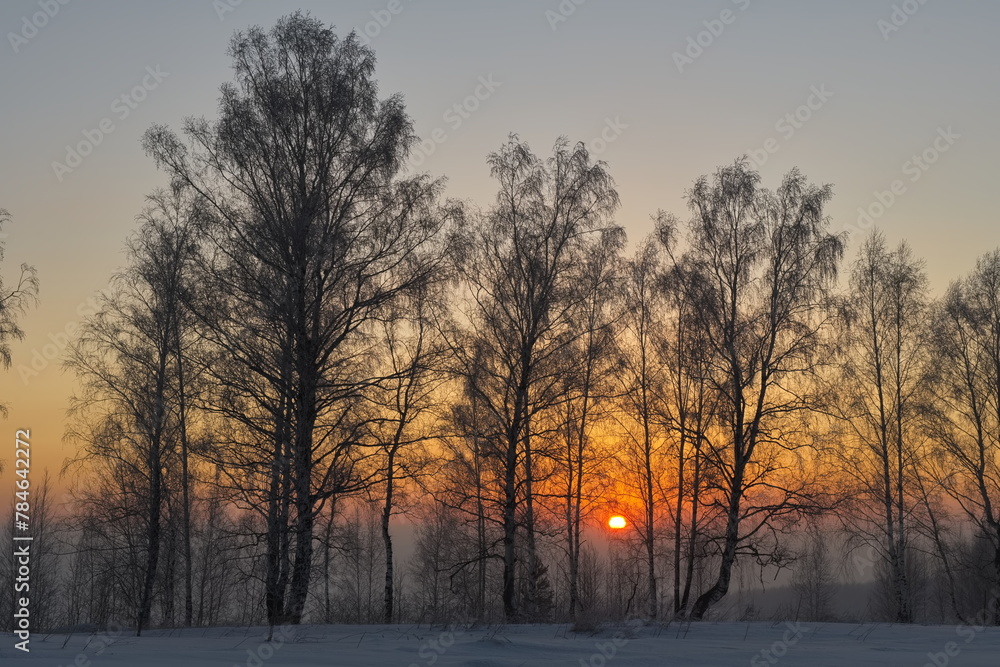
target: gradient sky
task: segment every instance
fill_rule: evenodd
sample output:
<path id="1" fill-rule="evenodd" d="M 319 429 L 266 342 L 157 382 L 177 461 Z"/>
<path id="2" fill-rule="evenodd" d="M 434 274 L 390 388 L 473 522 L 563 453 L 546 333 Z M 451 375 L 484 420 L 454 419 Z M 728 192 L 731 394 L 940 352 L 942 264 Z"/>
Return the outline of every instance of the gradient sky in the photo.
<path id="1" fill-rule="evenodd" d="M 11 409 L 0 436 L 8 469 L 0 483 L 7 488 L 16 428 L 32 429 L 36 471 L 57 468 L 73 449 L 61 441 L 73 381 L 54 360 L 24 382 L 22 371 L 58 349 L 55 342 L 123 262 L 121 249 L 148 192 L 167 183 L 138 144 L 142 134 L 153 122 L 178 127 L 185 116 L 214 116 L 219 85 L 232 77 L 226 51 L 232 31 L 256 24 L 269 27 L 281 16 L 301 7 L 344 33 L 374 21 L 372 11 L 392 18 L 371 37 L 382 94 L 402 93 L 419 135 L 447 137 L 419 168 L 449 178 L 448 194 L 486 204 L 495 193 L 484 158 L 515 130 L 544 155 L 559 134 L 594 145 L 610 123 L 625 127 L 600 153 L 617 181 L 623 204 L 618 218 L 636 241 L 652 230 L 649 216 L 660 208 L 687 217 L 683 194 L 696 177 L 774 140 L 761 172 L 769 188 L 792 166 L 836 189 L 829 211 L 835 229 L 857 228 L 858 208 L 868 208 L 898 180 L 896 200 L 877 221 L 892 242 L 906 238 L 926 264 L 935 291 L 971 268 L 977 256 L 1000 245 L 993 195 L 1000 138 L 997 119 L 1000 3 L 988 0 L 727 0 L 658 2 L 634 0 L 398 0 L 399 14 L 387 14 L 392 1 L 214 0 L 5 0 L 0 6 L 0 79 L 3 83 L 0 206 L 11 212 L 3 277 L 9 281 L 21 260 L 37 267 L 42 287 L 40 305 L 23 320 L 26 338 L 13 346 L 13 368 L 0 378 L 0 399 Z M 66 161 L 66 148 L 92 136 L 105 118 L 114 129 L 61 181 L 52 164 Z M 475 93 L 482 77 L 501 85 L 457 126 L 452 107 Z M 960 137 L 937 142 L 948 149 L 925 171 L 907 162 L 930 148 L 947 128 Z M 117 99 L 151 79 L 147 67 L 167 74 L 133 109 Z M 707 46 L 679 71 L 675 55 L 699 39 Z M 59 8 L 35 33 L 24 25 L 45 6 Z M 833 97 L 803 110 L 813 91 L 826 89 Z M 798 111 L 805 122 L 777 122 Z M 854 231 L 852 247 L 865 232 Z"/>

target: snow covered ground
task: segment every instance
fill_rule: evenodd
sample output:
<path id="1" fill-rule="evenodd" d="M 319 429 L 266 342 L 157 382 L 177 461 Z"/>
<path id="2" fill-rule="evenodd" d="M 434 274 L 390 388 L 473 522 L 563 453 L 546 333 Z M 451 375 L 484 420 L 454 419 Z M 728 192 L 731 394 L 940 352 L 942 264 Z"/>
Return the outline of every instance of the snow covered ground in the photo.
<path id="1" fill-rule="evenodd" d="M 627 624 L 607 628 L 594 635 L 570 633 L 565 625 L 491 627 L 450 632 L 424 626 L 304 626 L 276 636 L 271 644 L 264 643 L 261 628 L 222 628 L 149 632 L 145 637 L 77 634 L 32 636 L 30 656 L 13 649 L 14 637 L 0 634 L 0 666 L 89 667 L 280 667 L 346 666 L 351 667 L 581 667 L 676 666 L 680 667 L 780 665 L 784 667 L 946 667 L 995 667 L 1000 665 L 1000 629 L 963 626 L 939 627 L 833 624 L 754 623 L 712 623 L 653 627 Z"/>

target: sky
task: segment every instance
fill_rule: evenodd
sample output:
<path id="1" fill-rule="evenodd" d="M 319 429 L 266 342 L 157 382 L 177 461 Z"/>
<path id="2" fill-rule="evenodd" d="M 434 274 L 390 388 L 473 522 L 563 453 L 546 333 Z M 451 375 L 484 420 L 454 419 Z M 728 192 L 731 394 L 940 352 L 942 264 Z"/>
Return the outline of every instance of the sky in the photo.
<path id="1" fill-rule="evenodd" d="M 1000 97 L 999 3 L 988 0 L 746 0 L 660 1 L 628 0 L 373 0 L 329 2 L 298 0 L 5 0 L 0 6 L 0 114 L 0 207 L 11 212 L 2 275 L 9 286 L 21 261 L 36 267 L 41 283 L 40 304 L 23 318 L 24 340 L 12 344 L 13 365 L 0 379 L 0 399 L 10 410 L 0 427 L 0 459 L 9 464 L 0 484 L 9 484 L 16 429 L 31 429 L 35 474 L 48 467 L 55 474 L 75 448 L 62 437 L 75 380 L 59 365 L 68 338 L 124 260 L 123 247 L 148 194 L 168 183 L 139 145 L 143 132 L 154 123 L 179 128 L 185 116 L 214 118 L 220 84 L 232 79 L 227 47 L 233 32 L 254 25 L 270 27 L 282 16 L 301 8 L 345 34 L 355 28 L 376 52 L 381 94 L 401 94 L 422 142 L 409 168 L 448 178 L 447 194 L 486 206 L 495 194 L 485 157 L 515 131 L 543 156 L 561 134 L 584 143 L 609 166 L 623 202 L 617 218 L 635 243 L 653 230 L 650 216 L 660 208 L 686 218 L 685 194 L 696 178 L 747 154 L 771 189 L 795 165 L 815 183 L 832 183 L 831 228 L 850 231 L 852 250 L 874 224 L 894 243 L 906 239 L 925 264 L 935 293 L 972 268 L 977 257 L 1000 246 L 993 196 L 1000 142 L 996 111 Z"/>

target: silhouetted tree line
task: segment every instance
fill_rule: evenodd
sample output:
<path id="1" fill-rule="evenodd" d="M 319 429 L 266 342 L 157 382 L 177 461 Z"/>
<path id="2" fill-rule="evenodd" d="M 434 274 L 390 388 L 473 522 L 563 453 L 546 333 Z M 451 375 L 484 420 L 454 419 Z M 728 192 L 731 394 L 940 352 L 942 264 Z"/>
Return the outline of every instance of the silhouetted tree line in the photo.
<path id="1" fill-rule="evenodd" d="M 739 613 L 728 601 L 741 572 L 791 568 L 796 617 L 832 619 L 832 589 L 858 562 L 871 564 L 871 606 L 859 616 L 904 622 L 977 618 L 1000 624 L 1000 509 L 1000 252 L 988 254 L 940 299 L 931 298 L 922 262 L 874 231 L 844 271 L 846 235 L 832 233 L 826 209 L 833 192 L 793 170 L 771 191 L 745 158 L 696 180 L 687 193 L 688 219 L 658 212 L 649 235 L 630 248 L 615 216 L 620 200 L 608 166 L 564 138 L 540 156 L 515 134 L 486 158 L 498 193 L 485 208 L 443 198 L 443 182 L 406 169 L 415 138 L 400 96 L 380 97 L 372 50 L 301 13 L 239 34 L 230 43 L 235 79 L 222 87 L 217 118 L 186 120 L 180 134 L 158 125 L 146 133 L 143 146 L 170 181 L 152 197 L 127 245 L 128 262 L 74 343 L 67 364 L 80 381 L 72 406 L 74 503 L 61 515 L 52 511 L 46 552 L 54 559 L 49 626 L 127 622 L 137 628 L 231 623 L 586 621 L 630 616 L 667 620 Z M 18 332 L 6 315 L 24 296 L 0 303 L 0 343 Z M 611 534 L 601 527 L 612 513 L 627 517 L 628 528 Z M 413 531 L 404 563 L 393 540 L 403 527 Z"/>

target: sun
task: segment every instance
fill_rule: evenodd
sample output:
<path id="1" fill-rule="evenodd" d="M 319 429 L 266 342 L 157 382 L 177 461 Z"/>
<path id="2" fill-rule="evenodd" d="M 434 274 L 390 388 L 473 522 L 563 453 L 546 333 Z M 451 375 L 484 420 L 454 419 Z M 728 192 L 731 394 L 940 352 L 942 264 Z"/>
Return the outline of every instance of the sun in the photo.
<path id="1" fill-rule="evenodd" d="M 628 522 L 625 517 L 617 515 L 611 517 L 608 521 L 608 526 L 613 529 L 622 529 L 626 527 Z"/>

